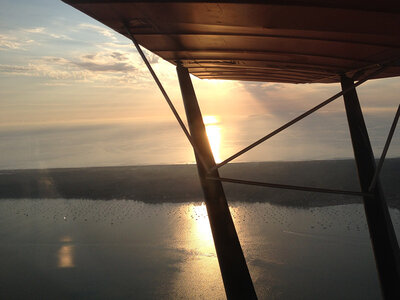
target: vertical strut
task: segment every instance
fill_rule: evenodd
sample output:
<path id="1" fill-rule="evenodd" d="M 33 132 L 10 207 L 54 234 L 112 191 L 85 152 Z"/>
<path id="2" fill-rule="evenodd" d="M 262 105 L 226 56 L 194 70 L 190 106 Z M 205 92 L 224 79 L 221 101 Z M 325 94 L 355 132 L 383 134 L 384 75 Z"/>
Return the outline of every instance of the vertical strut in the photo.
<path id="1" fill-rule="evenodd" d="M 371 191 L 373 196 L 364 196 L 364 207 L 377 268 L 382 292 L 384 299 L 400 299 L 400 261 L 398 244 L 388 209 L 379 180 Z M 375 160 L 357 94 L 355 88 L 344 95 L 344 101 L 350 132 L 355 158 L 361 190 L 367 193 L 375 172 Z M 346 89 L 354 84 L 352 79 L 343 76 L 341 80 L 342 90 Z"/>
<path id="2" fill-rule="evenodd" d="M 198 152 L 205 159 L 206 167 L 199 163 L 199 157 L 195 151 L 198 172 L 205 199 L 209 219 L 217 255 L 225 289 L 226 294 L 228 299 L 255 299 L 257 298 L 236 231 L 232 219 L 221 182 L 213 180 L 206 179 L 207 173 L 206 166 L 209 170 L 215 163 L 207 137 L 201 113 L 190 77 L 187 69 L 178 63 L 177 72 L 191 136 Z M 210 174 L 215 177 L 219 177 L 218 171 L 215 170 Z"/>

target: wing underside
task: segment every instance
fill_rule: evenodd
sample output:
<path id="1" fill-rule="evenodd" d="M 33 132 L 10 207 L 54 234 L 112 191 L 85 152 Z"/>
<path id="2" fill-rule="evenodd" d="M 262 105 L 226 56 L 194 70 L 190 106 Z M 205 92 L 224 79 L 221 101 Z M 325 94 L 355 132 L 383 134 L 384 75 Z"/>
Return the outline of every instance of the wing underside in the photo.
<path id="1" fill-rule="evenodd" d="M 139 44 L 173 64 L 180 62 L 189 69 L 190 73 L 202 79 L 218 79 L 297 83 L 327 83 L 340 81 L 340 75 L 345 73 L 351 77 L 356 77 L 373 71 L 378 65 L 389 64 L 388 68 L 376 78 L 392 77 L 400 75 L 400 67 L 398 63 L 400 56 L 400 4 L 389 1 L 366 6 L 365 1 L 267 1 L 229 1 L 210 2 L 206 1 L 164 1 L 156 2 L 84 0 L 70 1 L 66 2 L 118 32 L 128 37 L 127 28 L 132 33 Z"/>

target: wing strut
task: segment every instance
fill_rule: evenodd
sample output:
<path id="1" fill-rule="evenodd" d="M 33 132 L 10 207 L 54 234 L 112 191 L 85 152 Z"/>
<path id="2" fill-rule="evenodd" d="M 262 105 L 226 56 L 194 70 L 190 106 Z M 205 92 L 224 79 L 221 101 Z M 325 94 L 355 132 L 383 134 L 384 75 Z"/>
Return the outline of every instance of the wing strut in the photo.
<path id="1" fill-rule="evenodd" d="M 218 164 L 215 163 L 207 137 L 201 113 L 188 70 L 178 62 L 177 71 L 190 132 L 187 129 L 139 45 L 126 26 L 127 32 L 145 63 L 186 136 L 194 149 L 200 180 L 202 187 L 215 246 L 226 293 L 228 299 L 257 299 L 255 291 L 224 193 L 222 182 L 264 186 L 267 187 L 359 196 L 364 198 L 364 207 L 373 248 L 382 292 L 384 299 L 400 299 L 400 251 L 388 209 L 378 177 L 383 163 L 400 114 L 400 105 L 398 109 L 387 139 L 378 167 L 376 168 L 372 149 L 355 88 L 383 71 L 390 64 L 382 64 L 375 70 L 356 83 L 351 79 L 343 75 L 341 79 L 342 91 L 336 94 L 265 136 Z M 218 172 L 219 168 L 255 147 L 340 97 L 343 96 L 358 173 L 361 188 L 361 192 L 348 191 L 280 184 L 267 183 L 220 177 Z"/>
<path id="2" fill-rule="evenodd" d="M 364 83 L 374 76 L 376 76 L 387 68 L 387 65 L 382 65 L 376 70 L 357 82 L 347 87 L 333 96 L 307 111 L 290 121 L 280 127 L 272 132 L 261 138 L 223 161 L 219 163 L 209 171 L 212 171 L 221 167 L 255 147 L 286 129 L 318 110 L 323 107 L 349 92 L 354 88 Z"/>
<path id="3" fill-rule="evenodd" d="M 377 180 L 371 192 L 374 196 L 363 196 L 364 207 L 377 268 L 382 292 L 384 299 L 400 299 L 400 254 L 398 244 L 388 208 L 379 180 Z M 375 160 L 358 98 L 353 80 L 343 75 L 341 79 L 342 90 L 352 90 L 344 95 L 344 101 L 357 168 L 359 180 L 362 192 L 368 193 L 375 173 Z"/>
<path id="4" fill-rule="evenodd" d="M 204 196 L 217 255 L 224 284 L 226 294 L 228 299 L 257 299 L 256 295 L 236 231 L 229 209 L 221 182 L 207 179 L 207 170 L 216 165 L 214 159 L 207 136 L 202 116 L 188 70 L 178 63 L 177 72 L 189 127 L 192 138 L 199 152 L 206 160 L 206 167 L 198 163 L 197 167 Z M 218 170 L 212 172 L 212 177 L 219 177 Z M 196 159 L 198 162 L 198 154 L 195 152 Z"/>
<path id="5" fill-rule="evenodd" d="M 375 187 L 380 171 L 382 167 L 388 150 L 390 145 L 390 143 L 394 134 L 395 129 L 400 115 L 400 103 L 399 105 L 393 121 L 383 150 L 377 167 L 373 178 L 369 187 L 369 191 L 370 191 Z"/>
<path id="6" fill-rule="evenodd" d="M 129 36 L 137 50 L 152 76 L 164 97 L 180 126 L 187 138 L 195 152 L 197 153 L 200 163 L 204 166 L 206 165 L 205 160 L 202 156 L 197 149 L 197 147 L 194 143 L 191 136 L 188 131 L 185 125 L 176 109 L 165 90 L 158 77 L 151 66 L 151 65 L 143 52 L 140 46 L 134 37 L 131 33 L 128 27 L 125 24 L 125 28 Z"/>
<path id="7" fill-rule="evenodd" d="M 208 216 L 226 294 L 228 299 L 257 299 L 255 291 L 237 234 L 229 209 L 221 182 L 207 179 L 206 177 L 210 168 L 215 166 L 214 158 L 208 141 L 202 116 L 188 70 L 178 63 L 177 71 L 190 132 L 190 134 L 169 97 L 136 40 L 126 25 L 126 29 L 132 41 L 157 84 L 174 115 L 192 146 L 196 157 L 198 171 L 207 209 Z M 215 177 L 219 177 L 218 170 L 210 172 Z"/>

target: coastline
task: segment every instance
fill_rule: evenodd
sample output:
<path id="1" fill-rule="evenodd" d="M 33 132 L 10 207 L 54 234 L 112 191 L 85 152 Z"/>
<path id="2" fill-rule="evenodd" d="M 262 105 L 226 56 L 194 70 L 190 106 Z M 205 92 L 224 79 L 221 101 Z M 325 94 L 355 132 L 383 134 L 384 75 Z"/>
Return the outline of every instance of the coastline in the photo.
<path id="1" fill-rule="evenodd" d="M 121 199 L 142 201 L 146 203 L 180 203 L 197 201 L 202 198 L 202 194 L 195 165 L 151 165 L 143 166 L 68 168 L 25 170 L 0 170 L 0 199 L 35 199 L 50 198 L 108 200 Z M 323 160 L 319 161 L 232 163 L 220 169 L 220 176 L 248 180 L 298 185 L 358 191 L 359 189 L 355 164 L 353 160 Z M 297 207 L 310 207 L 335 205 L 355 203 L 362 203 L 362 198 L 355 196 L 336 195 L 277 189 L 224 183 L 225 190 L 228 202 L 266 202 L 278 205 Z M 400 209 L 400 187 L 397 182 L 400 177 L 400 158 L 393 158 L 386 161 L 381 175 L 382 184 L 389 206 Z"/>

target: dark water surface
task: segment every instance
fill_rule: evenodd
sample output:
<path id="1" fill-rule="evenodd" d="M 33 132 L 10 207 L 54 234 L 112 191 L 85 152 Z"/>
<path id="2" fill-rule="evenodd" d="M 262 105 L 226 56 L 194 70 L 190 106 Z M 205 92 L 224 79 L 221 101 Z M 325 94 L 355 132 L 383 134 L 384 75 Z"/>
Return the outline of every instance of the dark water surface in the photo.
<path id="1" fill-rule="evenodd" d="M 86 200 L 25 200 L 0 200 L 0 299 L 224 299 L 224 291 L 209 227 L 205 207 L 202 203 L 152 204 L 127 200 L 102 201 Z M 380 299 L 380 291 L 362 205 L 358 204 L 343 205 L 315 208 L 286 208 L 264 203 L 243 203 L 235 202 L 230 206 L 258 296 L 262 299 Z M 400 214 L 398 210 L 390 210 L 398 234 L 400 228 Z"/>

